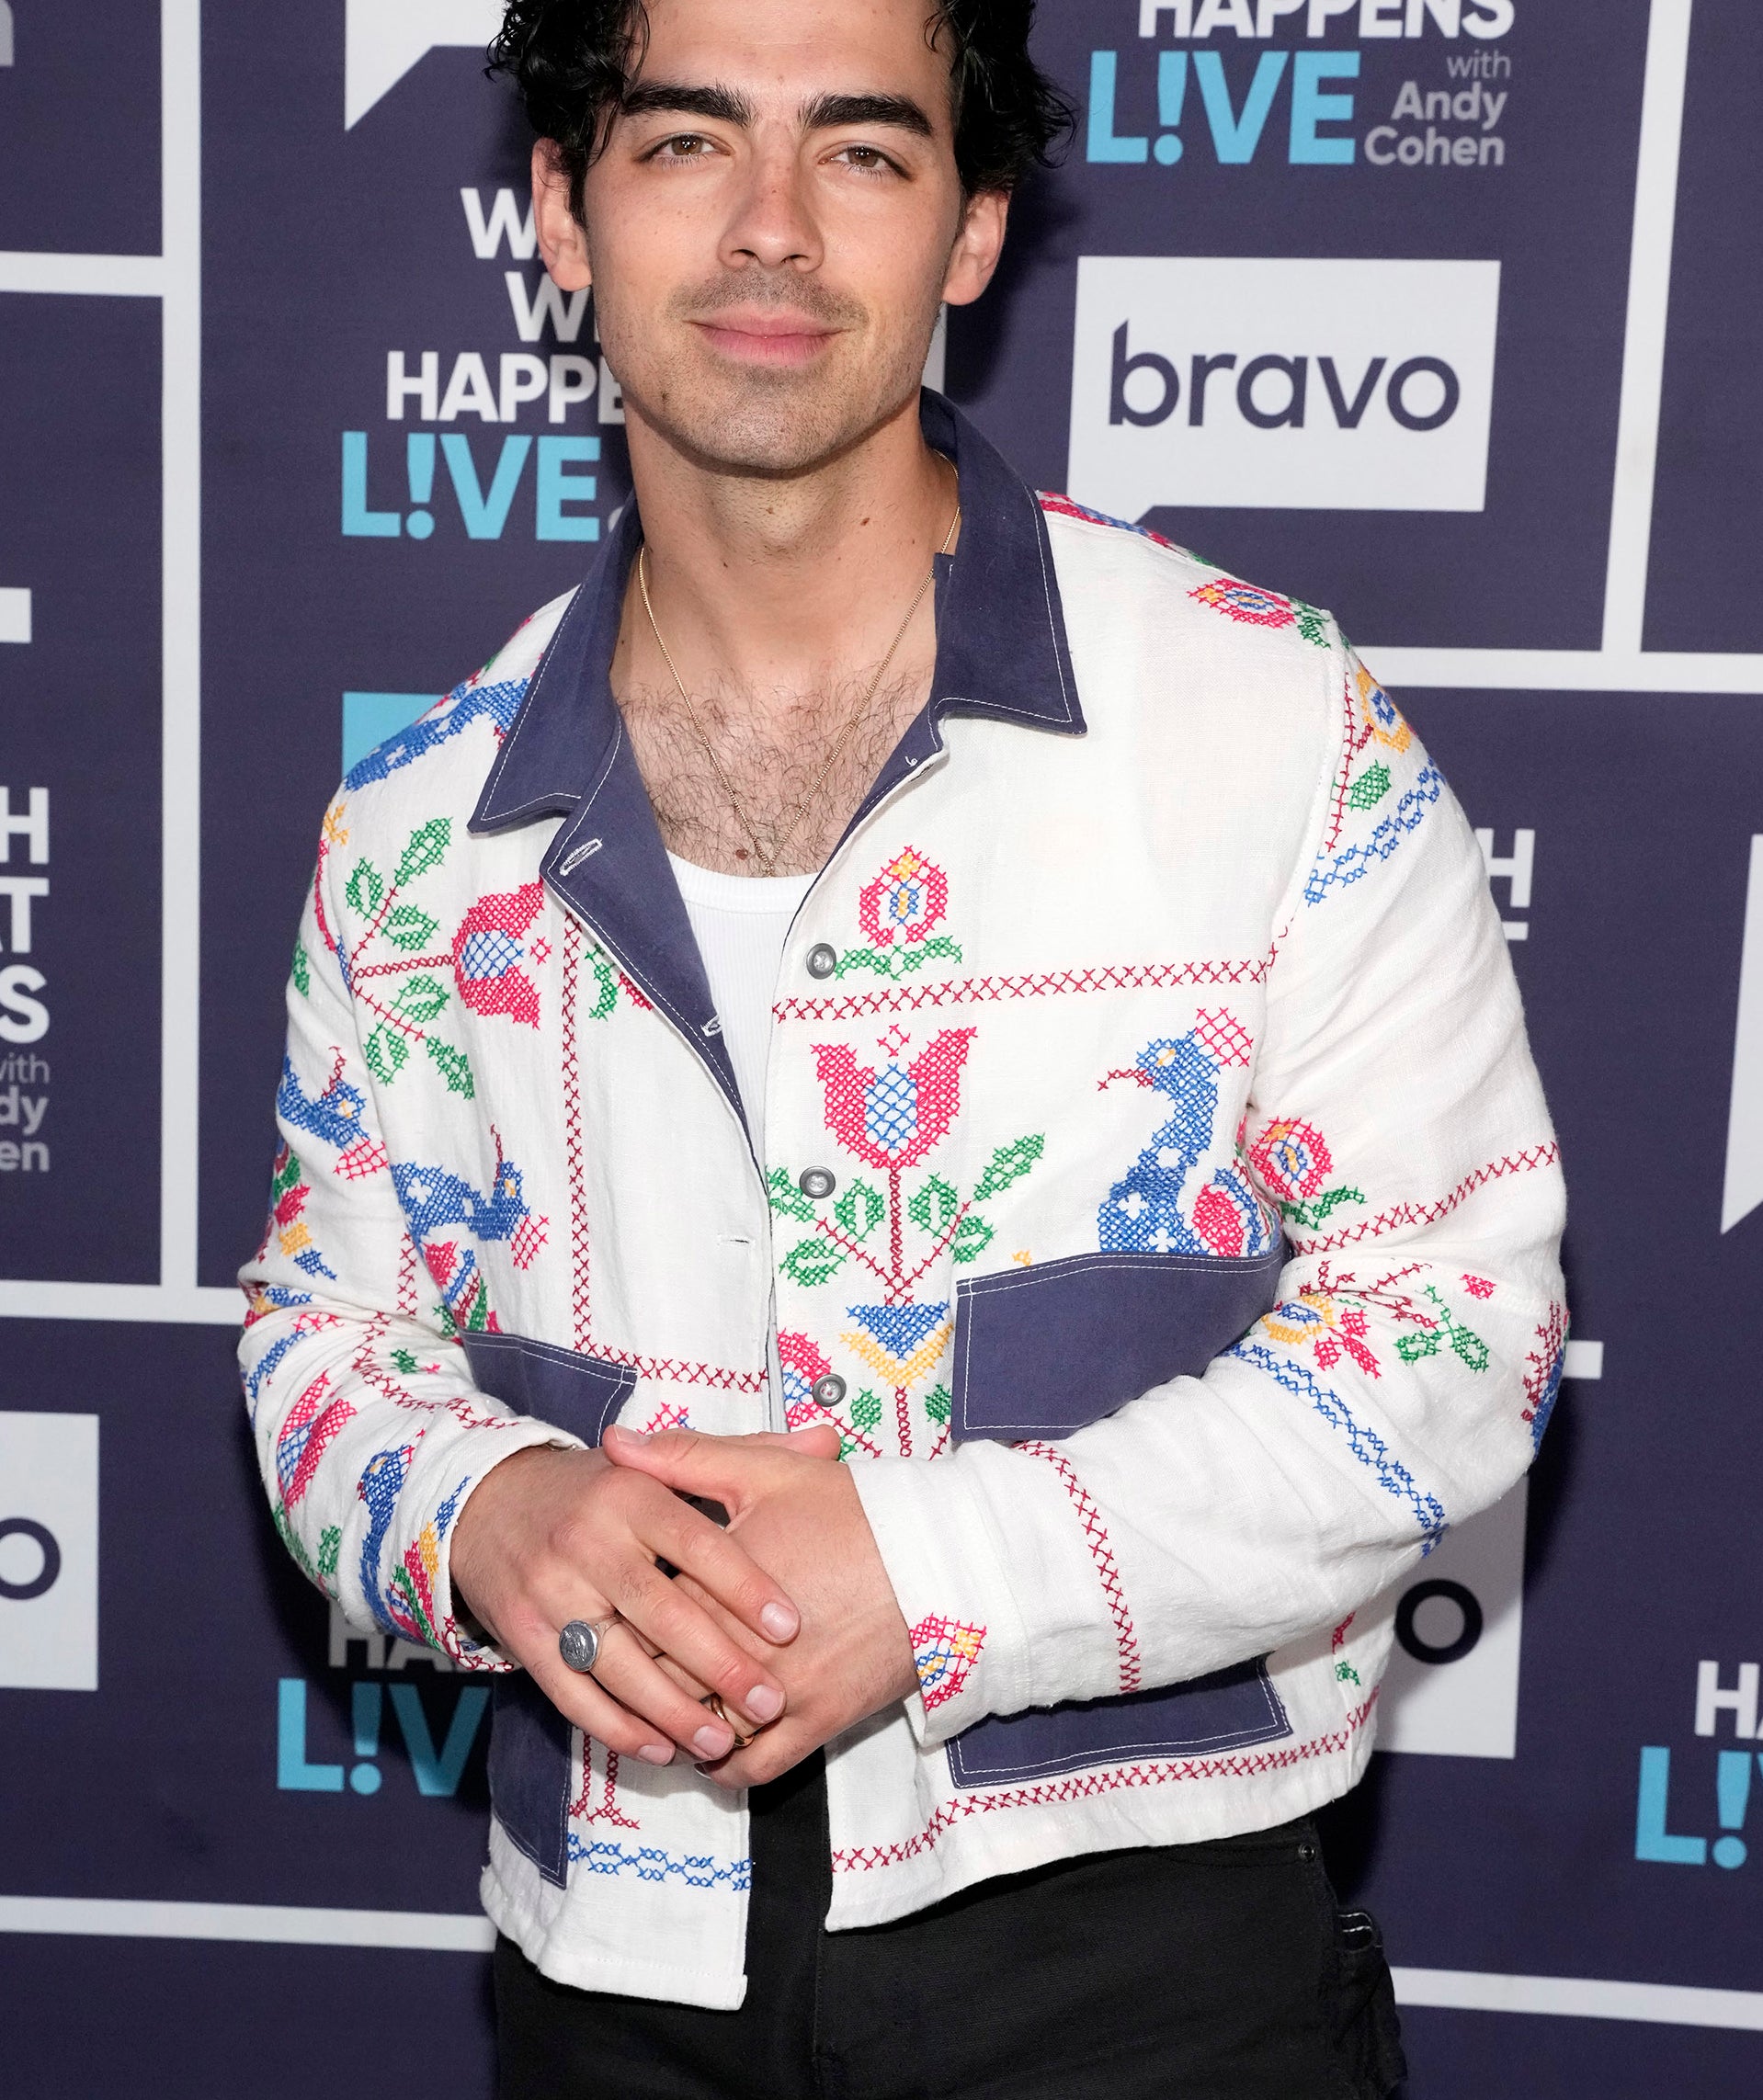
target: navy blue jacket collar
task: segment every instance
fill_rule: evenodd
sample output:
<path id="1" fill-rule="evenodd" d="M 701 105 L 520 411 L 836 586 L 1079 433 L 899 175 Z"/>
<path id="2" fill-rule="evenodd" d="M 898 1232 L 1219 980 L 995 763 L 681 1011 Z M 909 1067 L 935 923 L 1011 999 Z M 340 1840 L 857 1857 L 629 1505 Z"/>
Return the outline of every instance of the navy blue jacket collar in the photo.
<path id="1" fill-rule="evenodd" d="M 596 565 L 574 596 L 540 658 L 470 823 L 473 833 L 495 833 L 547 816 L 569 816 L 541 862 L 542 878 L 597 934 L 639 986 L 695 1046 L 739 1114 L 739 1096 L 695 941 L 609 680 L 628 578 L 643 534 L 634 499 L 626 505 Z M 963 520 L 957 554 L 935 557 L 938 646 L 930 700 L 905 732 L 867 795 L 854 823 L 942 745 L 938 723 L 949 712 L 984 717 L 1073 734 L 1084 732 L 1043 513 L 1036 496 L 978 431 L 941 396 L 926 390 L 920 403 L 926 440 L 956 463 Z"/>

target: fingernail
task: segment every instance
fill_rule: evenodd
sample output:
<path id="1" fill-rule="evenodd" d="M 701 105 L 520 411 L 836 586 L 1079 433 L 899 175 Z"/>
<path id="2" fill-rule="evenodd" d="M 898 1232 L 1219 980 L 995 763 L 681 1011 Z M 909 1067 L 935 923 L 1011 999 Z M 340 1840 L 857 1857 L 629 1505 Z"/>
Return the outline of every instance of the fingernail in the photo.
<path id="1" fill-rule="evenodd" d="M 643 1443 L 650 1440 L 646 1432 L 629 1427 L 622 1425 L 615 1424 L 610 1425 L 605 1434 L 617 1436 L 635 1443 Z"/>
<path id="2" fill-rule="evenodd" d="M 793 1638 L 799 1629 L 799 1617 L 793 1610 L 774 1601 L 764 1606 L 760 1614 L 762 1628 L 772 1640 L 781 1641 Z"/>
<path id="3" fill-rule="evenodd" d="M 782 1709 L 784 1702 L 781 1694 L 768 1686 L 759 1685 L 754 1686 L 739 1702 L 745 1712 L 760 1723 L 767 1723 L 774 1720 Z"/>
<path id="4" fill-rule="evenodd" d="M 693 1738 L 694 1748 L 706 1760 L 719 1758 L 727 1753 L 732 1746 L 733 1739 L 731 1731 L 707 1725 L 697 1731 Z"/>
<path id="5" fill-rule="evenodd" d="M 672 1762 L 674 1752 L 672 1746 L 657 1743 L 643 1745 L 638 1754 L 643 1760 L 655 1765 L 665 1765 Z"/>

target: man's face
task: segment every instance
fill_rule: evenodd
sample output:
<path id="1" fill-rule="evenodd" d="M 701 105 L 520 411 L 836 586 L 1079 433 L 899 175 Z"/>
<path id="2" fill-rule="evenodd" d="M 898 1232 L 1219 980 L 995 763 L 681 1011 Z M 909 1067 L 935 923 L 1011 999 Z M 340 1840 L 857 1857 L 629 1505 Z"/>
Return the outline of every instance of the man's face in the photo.
<path id="1" fill-rule="evenodd" d="M 540 222 L 554 276 L 593 282 L 600 341 L 631 413 L 704 465 L 745 472 L 797 473 L 839 453 L 913 400 L 940 300 L 974 299 L 989 278 L 1003 235 L 1004 199 L 963 200 L 953 158 L 948 55 L 925 35 L 930 0 L 651 0 L 651 35 L 628 112 L 620 114 L 584 187 L 585 237 L 563 213 L 558 185 L 540 185 Z"/>

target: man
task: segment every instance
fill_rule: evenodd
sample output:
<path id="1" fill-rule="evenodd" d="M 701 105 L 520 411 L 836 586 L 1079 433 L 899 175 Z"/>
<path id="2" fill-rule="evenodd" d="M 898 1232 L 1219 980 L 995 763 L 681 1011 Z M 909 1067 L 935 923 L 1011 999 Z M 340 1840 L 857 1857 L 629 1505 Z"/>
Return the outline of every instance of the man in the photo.
<path id="1" fill-rule="evenodd" d="M 515 0 L 495 51 L 535 117 L 535 223 L 553 278 L 594 291 L 603 351 L 622 384 L 635 494 L 581 589 L 540 611 L 488 667 L 351 773 L 327 817 L 293 978 L 276 1220 L 248 1281 L 247 1388 L 277 1521 L 294 1555 L 344 1610 L 497 1674 L 488 1869 L 506 2094 L 1377 2095 L 1401 2072 L 1386 1969 L 1370 1921 L 1338 1916 L 1307 1817 L 1363 1772 L 1389 1624 L 1370 1602 L 1521 1473 L 1552 1404 L 1562 1353 L 1558 1159 L 1473 837 L 1416 738 L 1325 616 L 1022 483 L 967 422 L 916 383 L 939 304 L 978 298 L 997 263 L 1011 186 L 1057 133 L 1060 108 L 1028 60 L 1023 0 Z"/>

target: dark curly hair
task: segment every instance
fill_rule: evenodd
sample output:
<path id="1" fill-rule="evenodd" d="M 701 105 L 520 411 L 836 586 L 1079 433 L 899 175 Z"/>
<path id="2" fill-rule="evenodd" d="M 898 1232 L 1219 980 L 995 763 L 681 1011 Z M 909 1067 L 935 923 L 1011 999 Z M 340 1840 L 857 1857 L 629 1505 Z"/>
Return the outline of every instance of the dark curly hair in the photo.
<path id="1" fill-rule="evenodd" d="M 582 184 L 642 63 L 649 35 L 645 0 L 509 0 L 502 29 L 488 49 L 490 74 L 506 76 L 517 86 L 536 135 L 556 142 L 568 178 L 572 208 L 580 215 Z M 950 49 L 955 159 L 965 193 L 1013 189 L 1032 166 L 1048 165 L 1054 148 L 1073 128 L 1074 105 L 1030 58 L 1028 47 L 1035 0 L 927 0 L 927 40 L 945 39 Z"/>

